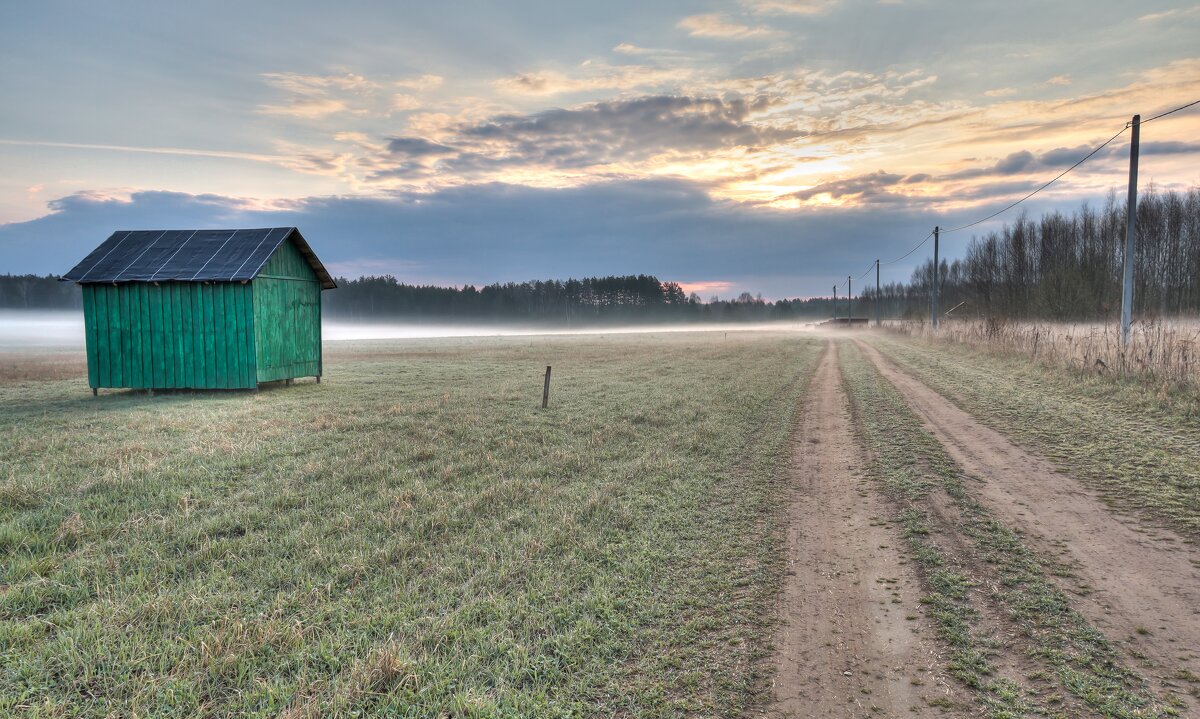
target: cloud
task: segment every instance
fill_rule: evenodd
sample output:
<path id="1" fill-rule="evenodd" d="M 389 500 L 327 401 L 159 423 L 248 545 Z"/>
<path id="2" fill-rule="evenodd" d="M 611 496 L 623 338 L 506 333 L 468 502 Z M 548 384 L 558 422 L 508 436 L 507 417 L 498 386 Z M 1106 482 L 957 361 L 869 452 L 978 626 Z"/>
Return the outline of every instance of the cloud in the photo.
<path id="1" fill-rule="evenodd" d="M 690 76 L 692 72 L 683 68 L 661 68 L 638 65 L 628 65 L 614 66 L 588 63 L 573 75 L 550 70 L 530 72 L 496 80 L 494 85 L 504 92 L 528 95 L 546 95 L 607 89 L 625 90 L 640 87 L 676 84 Z"/>
<path id="2" fill-rule="evenodd" d="M 774 35 L 774 31 L 768 28 L 744 25 L 730 20 L 725 16 L 716 13 L 688 16 L 678 22 L 678 27 L 688 31 L 690 36 L 726 40 L 741 40 Z"/>
<path id="3" fill-rule="evenodd" d="M 443 84 L 444 78 L 440 76 L 432 74 L 425 74 L 420 76 L 409 78 L 402 78 L 391 82 L 392 85 L 397 88 L 415 91 L 425 91 L 437 88 Z"/>
<path id="4" fill-rule="evenodd" d="M 1017 89 L 1010 87 L 1004 87 L 1002 88 L 997 88 L 985 91 L 983 94 L 988 97 L 1007 97 L 1017 94 Z"/>
<path id="5" fill-rule="evenodd" d="M 256 109 L 262 114 L 313 120 L 345 113 L 360 115 L 375 114 L 384 115 L 416 109 L 422 102 L 410 93 L 434 89 L 442 83 L 442 77 L 435 75 L 426 75 L 382 81 L 369 79 L 356 73 L 321 75 L 309 75 L 287 72 L 272 72 L 259 75 L 265 82 L 283 95 L 282 102 L 261 104 Z M 398 93 L 394 90 L 407 90 L 411 92 Z"/>
<path id="6" fill-rule="evenodd" d="M 394 137 L 389 140 L 387 146 L 389 152 L 409 158 L 419 158 L 452 155 L 456 153 L 453 148 L 418 137 Z"/>
<path id="7" fill-rule="evenodd" d="M 468 173 L 514 167 L 584 168 L 641 160 L 669 153 L 698 153 L 735 148 L 752 148 L 786 141 L 801 134 L 794 128 L 756 124 L 752 118 L 770 108 L 771 101 L 766 97 L 728 99 L 662 95 L 587 104 L 569 109 L 558 109 L 530 115 L 498 115 L 481 122 L 454 126 L 440 142 L 413 137 L 392 138 L 387 149 L 402 164 L 380 170 L 379 177 L 417 176 L 430 172 Z"/>
<path id="8" fill-rule="evenodd" d="M 622 42 L 612 48 L 613 52 L 626 55 L 645 56 L 677 56 L 682 54 L 680 51 L 661 48 L 645 48 L 626 42 Z"/>
<path id="9" fill-rule="evenodd" d="M 846 264 L 858 264 L 861 257 L 896 251 L 928 221 L 901 208 L 878 207 L 870 211 L 785 212 L 750 208 L 710 198 L 703 185 L 679 180 L 628 180 L 562 190 L 494 184 L 444 189 L 433 193 L 397 193 L 384 197 L 315 197 L 293 200 L 265 210 L 251 199 L 163 192 L 136 192 L 120 198 L 78 194 L 54 202 L 50 214 L 30 222 L 0 226 L 0 249 L 11 272 L 62 272 L 118 228 L 299 226 L 324 262 L 351 272 L 397 271 L 402 281 L 471 283 L 604 274 L 655 273 L 663 279 L 718 278 L 733 290 L 761 291 L 773 297 L 821 292 L 827 276 L 843 274 Z M 828 237 L 843 238 L 831 246 Z"/>
<path id="10" fill-rule="evenodd" d="M 826 13 L 839 4 L 839 0 L 743 0 L 742 4 L 755 13 L 770 14 L 818 15 Z"/>
<path id="11" fill-rule="evenodd" d="M 1176 8 L 1161 12 L 1147 14 L 1137 18 L 1141 22 L 1154 22 L 1167 19 L 1177 19 L 1193 15 L 1200 13 L 1200 5 L 1196 5 L 1188 8 Z"/>
<path id="12" fill-rule="evenodd" d="M 1061 74 L 1049 78 L 1046 82 L 1047 85 L 1056 86 L 1067 86 L 1073 83 L 1070 75 Z"/>
<path id="13" fill-rule="evenodd" d="M 907 179 L 900 175 L 881 171 L 820 184 L 793 194 L 795 198 L 806 201 L 822 195 L 827 195 L 834 199 L 852 199 L 860 203 L 872 203 L 904 201 L 905 197 L 888 192 L 887 188 L 900 184 Z"/>

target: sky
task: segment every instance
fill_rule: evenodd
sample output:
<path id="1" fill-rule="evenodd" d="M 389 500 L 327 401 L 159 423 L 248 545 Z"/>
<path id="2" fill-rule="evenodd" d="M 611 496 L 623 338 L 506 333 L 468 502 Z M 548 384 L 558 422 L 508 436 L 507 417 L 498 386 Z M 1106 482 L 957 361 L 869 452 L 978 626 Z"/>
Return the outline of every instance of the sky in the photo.
<path id="1" fill-rule="evenodd" d="M 5 3 L 0 17 L 0 273 L 63 273 L 116 229 L 298 226 L 327 266 L 337 275 L 392 274 L 405 283 L 455 285 L 609 274 L 651 273 L 708 297 L 750 291 L 774 298 L 828 294 L 834 283 L 905 253 L 936 225 L 954 226 L 988 215 L 1043 184 L 1120 130 L 1135 112 L 1147 117 L 1200 98 L 1200 4 L 1185 2 L 886 0 L 731 0 L 727 2 L 357 2 L 70 2 Z M 1141 187 L 1183 190 L 1200 184 L 1200 105 L 1142 127 Z M 1078 169 L 1022 206 L 1031 216 L 1124 195 L 1128 168 L 1128 132 Z M 941 240 L 943 255 L 959 256 L 973 236 L 1015 216 L 1017 211 Z M 927 255 L 924 250 L 884 268 L 883 281 L 904 280 Z"/>

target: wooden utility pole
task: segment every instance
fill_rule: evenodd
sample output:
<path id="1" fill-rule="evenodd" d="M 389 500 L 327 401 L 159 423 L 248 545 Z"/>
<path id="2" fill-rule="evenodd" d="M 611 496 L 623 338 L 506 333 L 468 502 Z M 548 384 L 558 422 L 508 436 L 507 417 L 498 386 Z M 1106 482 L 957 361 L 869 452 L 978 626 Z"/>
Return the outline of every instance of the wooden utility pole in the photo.
<path id="1" fill-rule="evenodd" d="M 1140 130 L 1140 115 L 1134 115 L 1131 123 L 1132 127 L 1127 204 L 1127 221 L 1124 252 L 1122 303 L 1121 312 L 1121 331 L 1122 347 L 1128 346 L 1131 336 L 1131 329 L 1135 272 L 1136 222 L 1137 185 Z"/>
<path id="2" fill-rule="evenodd" d="M 933 257 L 932 289 L 931 298 L 931 328 L 936 331 L 938 324 L 938 306 L 939 284 L 939 227 L 935 226 L 933 233 L 934 242 Z"/>
<path id="3" fill-rule="evenodd" d="M 847 295 L 848 299 L 848 316 L 847 321 L 848 327 L 852 327 L 853 317 L 853 313 L 852 308 L 853 304 L 852 281 L 851 277 L 848 275 L 848 291 Z"/>
<path id="4" fill-rule="evenodd" d="M 875 307 L 876 328 L 881 326 L 880 300 L 880 260 L 876 259 L 876 284 Z"/>
<path id="5" fill-rule="evenodd" d="M 836 284 L 833 288 L 833 319 L 836 324 L 837 318 L 837 289 Z"/>

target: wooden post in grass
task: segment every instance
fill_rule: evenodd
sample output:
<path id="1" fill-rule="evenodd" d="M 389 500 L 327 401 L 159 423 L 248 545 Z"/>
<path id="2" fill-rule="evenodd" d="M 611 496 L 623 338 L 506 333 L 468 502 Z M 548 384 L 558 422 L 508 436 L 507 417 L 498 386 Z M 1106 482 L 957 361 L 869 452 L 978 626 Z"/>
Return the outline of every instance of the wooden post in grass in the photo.
<path id="1" fill-rule="evenodd" d="M 833 320 L 836 325 L 837 319 L 837 288 L 836 284 L 833 288 Z"/>
<path id="2" fill-rule="evenodd" d="M 548 407 L 548 403 L 551 378 L 551 366 L 546 366 L 542 403 L 542 408 L 544 409 Z"/>

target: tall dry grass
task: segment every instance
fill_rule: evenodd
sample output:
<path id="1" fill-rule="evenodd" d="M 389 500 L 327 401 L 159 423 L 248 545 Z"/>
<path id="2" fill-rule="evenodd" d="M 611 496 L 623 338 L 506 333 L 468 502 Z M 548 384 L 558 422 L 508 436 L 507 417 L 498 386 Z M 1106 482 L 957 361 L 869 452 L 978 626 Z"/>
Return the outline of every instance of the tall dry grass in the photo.
<path id="1" fill-rule="evenodd" d="M 1168 383 L 1194 388 L 1200 386 L 1200 319 L 1151 320 L 1134 323 L 1129 347 L 1122 346 L 1119 323 L 1067 323 L 1015 321 L 990 319 L 943 320 L 935 336 L 928 324 L 919 322 L 901 322 L 888 325 L 890 329 L 912 336 L 962 343 L 996 352 L 1027 357 L 1050 364 L 1088 373 L 1104 374 L 1156 383 Z"/>

